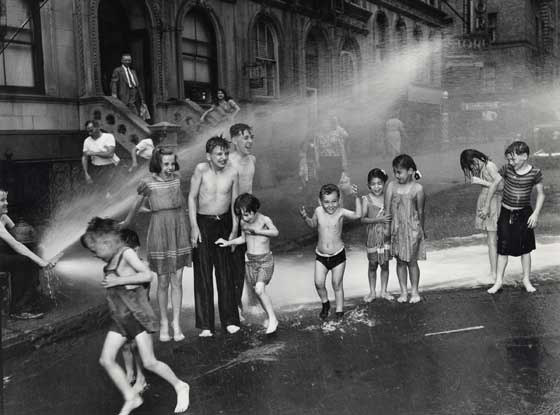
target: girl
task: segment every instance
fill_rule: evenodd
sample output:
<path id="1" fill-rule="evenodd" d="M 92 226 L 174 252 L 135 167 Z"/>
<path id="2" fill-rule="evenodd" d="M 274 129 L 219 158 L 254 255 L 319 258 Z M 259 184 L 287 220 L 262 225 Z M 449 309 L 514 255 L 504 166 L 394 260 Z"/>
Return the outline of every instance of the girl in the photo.
<path id="1" fill-rule="evenodd" d="M 409 155 L 401 154 L 394 159 L 392 165 L 396 180 L 389 183 L 385 194 L 384 206 L 388 208 L 387 215 L 392 217 L 391 231 L 392 254 L 397 258 L 397 272 L 401 293 L 397 301 L 403 303 L 408 300 L 407 281 L 407 270 L 411 283 L 411 294 L 410 303 L 416 303 L 421 301 L 418 288 L 419 284 L 420 271 L 417 261 L 426 259 L 424 243 L 425 236 L 424 229 L 424 211 L 425 199 L 423 187 L 416 181 L 421 178 L 414 161 Z"/>
<path id="2" fill-rule="evenodd" d="M 150 266 L 158 275 L 158 286 L 157 293 L 160 312 L 160 341 L 170 341 L 167 312 L 169 286 L 171 282 L 172 321 L 173 339 L 178 342 L 184 339 L 180 324 L 180 315 L 182 300 L 182 275 L 183 267 L 192 265 L 189 224 L 187 217 L 187 209 L 185 200 L 181 191 L 181 185 L 179 177 L 176 173 L 179 169 L 176 155 L 169 150 L 159 148 L 153 153 L 149 168 L 152 176 L 143 180 L 138 188 L 138 196 L 126 219 L 121 225 L 126 228 L 146 198 L 152 211 L 147 238 L 148 259 Z"/>
<path id="3" fill-rule="evenodd" d="M 132 160 L 132 164 L 128 171 L 131 172 L 140 165 L 144 166 L 144 165 L 149 163 L 155 147 L 157 147 L 161 140 L 159 132 L 155 132 L 152 137 L 148 137 L 142 140 L 139 140 L 138 136 L 134 134 L 130 141 L 135 145 L 130 151 Z"/>
<path id="4" fill-rule="evenodd" d="M 376 168 L 369 172 L 367 177 L 368 187 L 370 191 L 367 195 L 362 197 L 362 215 L 361 222 L 367 225 L 367 237 L 366 246 L 369 265 L 368 270 L 368 274 L 370 289 L 370 293 L 363 298 L 367 302 L 372 302 L 376 297 L 376 276 L 378 264 L 381 270 L 380 272 L 381 288 L 380 297 L 390 301 L 394 299 L 387 291 L 387 286 L 389 273 L 390 247 L 390 238 L 391 234 L 390 227 L 391 217 L 384 211 L 384 188 L 388 178 L 384 170 Z"/>
<path id="5" fill-rule="evenodd" d="M 467 149 L 462 152 L 460 156 L 460 166 L 464 173 L 466 181 L 481 186 L 481 190 L 477 202 L 477 212 L 475 218 L 475 228 L 486 232 L 487 237 L 488 253 L 490 265 L 490 271 L 491 281 L 496 281 L 497 263 L 497 223 L 501 204 L 503 184 L 501 185 L 501 189 L 494 194 L 489 202 L 490 210 L 489 215 L 485 217 L 483 214 L 483 209 L 488 195 L 488 191 L 493 182 L 500 178 L 497 166 L 483 153 L 474 149 Z"/>
<path id="6" fill-rule="evenodd" d="M 209 109 L 203 113 L 200 119 L 201 122 L 205 122 L 208 114 L 214 111 L 218 113 L 218 117 L 220 118 L 220 122 L 226 119 L 232 123 L 237 114 L 240 110 L 240 108 L 234 100 L 230 97 L 229 97 L 224 89 L 217 89 L 215 94 L 214 101 L 210 109 Z"/>
<path id="7" fill-rule="evenodd" d="M 147 266 L 139 259 L 134 250 L 126 246 L 122 239 L 117 222 L 108 218 L 103 219 L 96 217 L 89 222 L 86 232 L 81 239 L 82 243 L 98 257 L 107 263 L 104 269 L 104 279 L 102 284 L 107 290 L 107 299 L 113 323 L 107 334 L 99 361 L 122 394 L 125 401 L 119 415 L 127 415 L 143 403 L 138 391 L 130 385 L 124 371 L 116 361 L 116 356 L 121 347 L 128 341 L 133 339 L 136 343 L 144 367 L 163 378 L 173 386 L 177 395 L 176 413 L 186 411 L 189 404 L 189 385 L 177 378 L 168 365 L 156 359 L 150 334 L 157 329 L 157 320 L 149 304 L 143 283 L 151 281 L 151 273 Z"/>

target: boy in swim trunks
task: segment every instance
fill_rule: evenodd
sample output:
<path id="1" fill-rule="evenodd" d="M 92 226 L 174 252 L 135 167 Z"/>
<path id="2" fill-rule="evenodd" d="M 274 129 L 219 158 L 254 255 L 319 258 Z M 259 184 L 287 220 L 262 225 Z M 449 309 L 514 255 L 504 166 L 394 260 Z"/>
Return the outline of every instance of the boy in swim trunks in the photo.
<path id="1" fill-rule="evenodd" d="M 313 217 L 309 218 L 304 207 L 300 208 L 300 213 L 306 224 L 313 228 L 318 228 L 318 243 L 316 249 L 315 276 L 315 286 L 322 303 L 322 309 L 320 313 L 320 318 L 327 319 L 330 308 L 330 304 L 325 284 L 326 276 L 330 270 L 332 274 L 332 284 L 335 295 L 336 309 L 336 317 L 340 319 L 343 315 L 344 294 L 343 289 L 343 278 L 346 262 L 345 248 L 341 237 L 344 218 L 355 220 L 361 218 L 361 205 L 358 195 L 358 189 L 356 185 L 352 185 L 352 192 L 355 197 L 355 212 L 340 207 L 340 190 L 335 184 L 326 184 L 321 187 L 319 194 L 320 206 L 316 208 Z"/>
<path id="2" fill-rule="evenodd" d="M 260 302 L 268 317 L 266 334 L 271 334 L 275 332 L 278 325 L 278 321 L 273 309 L 271 301 L 265 290 L 266 285 L 270 282 L 274 269 L 274 262 L 270 247 L 270 238 L 278 236 L 279 232 L 269 217 L 265 216 L 258 212 L 261 203 L 256 197 L 248 193 L 244 193 L 235 200 L 234 208 L 236 215 L 240 217 L 242 233 L 240 237 L 228 241 L 220 237 L 215 243 L 221 247 L 245 244 L 247 245 L 245 269 L 246 281 L 254 290 Z"/>

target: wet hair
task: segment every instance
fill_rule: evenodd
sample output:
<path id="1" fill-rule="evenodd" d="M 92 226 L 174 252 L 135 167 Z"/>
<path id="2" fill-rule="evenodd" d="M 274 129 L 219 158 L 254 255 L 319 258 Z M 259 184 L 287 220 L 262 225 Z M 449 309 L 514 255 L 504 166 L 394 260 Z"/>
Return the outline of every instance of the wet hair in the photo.
<path id="1" fill-rule="evenodd" d="M 260 201 L 256 197 L 251 194 L 247 193 L 243 193 L 237 197 L 234 203 L 234 211 L 237 216 L 241 216 L 243 210 L 249 212 L 256 213 L 260 207 Z"/>
<path id="2" fill-rule="evenodd" d="M 377 168 L 373 168 L 375 169 L 370 170 L 367 177 L 367 183 L 369 184 L 370 181 L 374 178 L 378 178 L 384 182 L 384 183 L 387 181 L 388 177 L 385 171 L 381 169 Z"/>
<path id="3" fill-rule="evenodd" d="M 130 229 L 126 228 L 120 231 L 120 237 L 123 242 L 129 247 L 133 249 L 140 247 L 140 242 L 138 234 L 134 231 Z"/>
<path id="4" fill-rule="evenodd" d="M 232 125 L 229 130 L 230 136 L 232 139 L 237 136 L 241 134 L 245 131 L 251 131 L 252 129 L 249 125 L 242 123 L 239 123 Z"/>
<path id="5" fill-rule="evenodd" d="M 217 96 L 220 91 L 224 94 L 224 101 L 229 101 L 231 98 L 227 93 L 225 89 L 221 88 L 219 88 L 215 90 L 214 97 L 214 104 L 217 105 L 219 104 L 219 101 Z"/>
<path id="6" fill-rule="evenodd" d="M 340 191 L 337 185 L 333 184 L 326 184 L 321 186 L 319 193 L 319 198 L 322 200 L 324 196 L 334 193 L 336 193 L 339 198 L 340 198 Z"/>
<path id="7" fill-rule="evenodd" d="M 488 156 L 481 152 L 475 149 L 467 149 L 461 152 L 460 159 L 460 165 L 462 170 L 467 180 L 473 176 L 477 176 L 480 172 L 478 167 L 474 164 L 474 159 L 477 159 L 481 161 L 486 164 L 489 160 Z"/>
<path id="8" fill-rule="evenodd" d="M 173 151 L 166 149 L 160 147 L 154 150 L 151 157 L 149 165 L 149 171 L 157 174 L 161 173 L 162 169 L 162 162 L 163 156 L 173 155 L 174 159 L 175 171 L 179 171 L 179 167 L 177 155 Z"/>
<path id="9" fill-rule="evenodd" d="M 109 218 L 93 217 L 88 223 L 86 230 L 86 233 L 89 233 L 93 235 L 107 235 L 112 234 L 120 237 L 120 232 L 118 224 L 116 220 Z"/>
<path id="10" fill-rule="evenodd" d="M 92 242 L 93 244 L 93 234 L 90 232 L 85 232 L 80 238 L 80 240 L 81 246 L 90 251 L 93 251 Z"/>
<path id="11" fill-rule="evenodd" d="M 414 161 L 412 157 L 407 154 L 401 154 L 393 159 L 392 165 L 393 169 L 405 169 L 407 170 L 412 169 L 414 173 L 414 179 L 419 180 L 422 176 L 418 170 Z"/>
<path id="12" fill-rule="evenodd" d="M 529 155 L 530 153 L 530 149 L 528 145 L 523 141 L 515 141 L 512 143 L 506 148 L 504 153 L 506 156 L 510 154 L 514 154 L 518 155 L 525 154 Z"/>
<path id="13" fill-rule="evenodd" d="M 221 136 L 215 136 L 209 139 L 206 144 L 206 153 L 211 154 L 214 149 L 214 148 L 218 147 L 224 150 L 229 150 L 230 146 L 229 142 L 220 135 Z"/>

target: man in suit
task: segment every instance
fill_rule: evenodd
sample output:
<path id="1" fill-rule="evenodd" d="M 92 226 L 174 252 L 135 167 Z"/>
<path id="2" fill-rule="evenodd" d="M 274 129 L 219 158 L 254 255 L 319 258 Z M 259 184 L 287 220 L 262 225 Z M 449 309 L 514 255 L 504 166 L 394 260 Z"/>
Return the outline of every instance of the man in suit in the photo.
<path id="1" fill-rule="evenodd" d="M 138 115 L 139 113 L 140 105 L 144 103 L 142 92 L 140 86 L 138 77 L 134 69 L 130 68 L 132 58 L 129 53 L 122 53 L 121 60 L 122 65 L 114 69 L 111 80 L 111 92 L 112 96 L 120 100 L 133 112 Z"/>

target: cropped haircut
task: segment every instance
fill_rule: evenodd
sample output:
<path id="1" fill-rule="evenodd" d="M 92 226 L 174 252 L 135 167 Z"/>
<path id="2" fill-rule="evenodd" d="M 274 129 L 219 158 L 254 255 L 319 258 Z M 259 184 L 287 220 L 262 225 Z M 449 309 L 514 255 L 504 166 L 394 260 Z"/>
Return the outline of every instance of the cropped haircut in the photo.
<path id="1" fill-rule="evenodd" d="M 330 194 L 335 193 L 336 193 L 339 198 L 340 198 L 340 191 L 337 185 L 333 184 L 326 184 L 321 186 L 319 193 L 319 198 L 322 200 L 323 197 Z"/>
<path id="2" fill-rule="evenodd" d="M 237 136 L 241 134 L 245 131 L 251 131 L 252 129 L 250 126 L 244 123 L 239 123 L 232 125 L 229 130 L 230 136 L 232 138 Z"/>
<path id="3" fill-rule="evenodd" d="M 230 146 L 229 142 L 220 135 L 221 136 L 216 136 L 212 137 L 207 141 L 206 146 L 206 153 L 211 154 L 213 150 L 217 147 L 223 149 L 223 150 L 227 150 L 231 147 Z"/>
<path id="4" fill-rule="evenodd" d="M 419 180 L 422 176 L 418 170 L 416 165 L 412 157 L 407 154 L 400 154 L 393 159 L 392 165 L 393 169 L 405 169 L 407 170 L 412 169 L 414 173 L 414 179 Z"/>
<path id="5" fill-rule="evenodd" d="M 126 228 L 120 231 L 120 237 L 125 244 L 129 247 L 133 249 L 140 247 L 140 240 L 138 234 L 134 231 L 130 229 Z"/>
<path id="6" fill-rule="evenodd" d="M 175 171 L 179 171 L 179 167 L 177 155 L 172 151 L 161 147 L 154 150 L 151 157 L 149 165 L 149 171 L 157 174 L 161 173 L 162 169 L 162 162 L 163 156 L 169 155 L 173 155 L 174 159 Z"/>
<path id="7" fill-rule="evenodd" d="M 249 212 L 255 213 L 259 210 L 260 206 L 260 201 L 256 197 L 249 193 L 243 193 L 237 197 L 234 203 L 234 211 L 237 216 L 241 216 L 243 210 Z"/>
<path id="8" fill-rule="evenodd" d="M 120 237 L 120 234 L 118 222 L 116 220 L 109 218 L 93 217 L 88 223 L 86 230 L 86 234 L 90 234 L 94 236 L 105 235 L 114 235 Z"/>
<path id="9" fill-rule="evenodd" d="M 481 161 L 486 164 L 489 160 L 488 156 L 481 152 L 475 149 L 467 149 L 461 152 L 460 159 L 460 165 L 466 179 L 471 178 L 474 174 L 475 176 L 480 173 L 478 167 L 474 164 L 474 159 L 477 159 Z"/>
<path id="10" fill-rule="evenodd" d="M 373 168 L 375 169 L 370 170 L 368 174 L 367 179 L 368 184 L 373 178 L 377 178 L 381 180 L 385 183 L 387 181 L 388 177 L 385 171 L 381 169 L 377 168 Z"/>
<path id="11" fill-rule="evenodd" d="M 528 144 L 523 141 L 515 141 L 509 145 L 506 149 L 504 153 L 506 156 L 510 154 L 514 154 L 518 155 L 525 154 L 529 155 L 530 153 L 530 149 L 528 145 Z"/>

